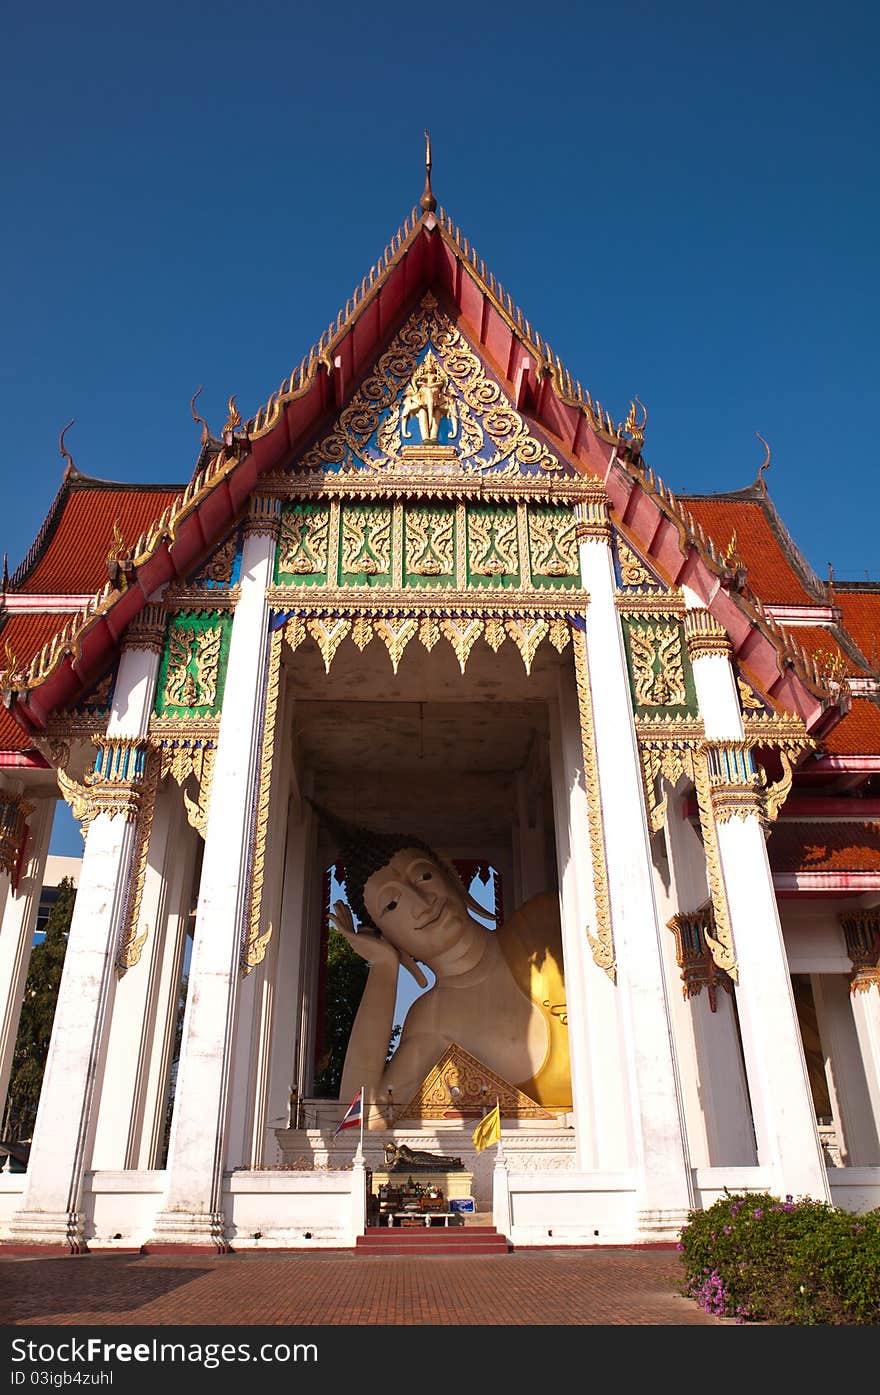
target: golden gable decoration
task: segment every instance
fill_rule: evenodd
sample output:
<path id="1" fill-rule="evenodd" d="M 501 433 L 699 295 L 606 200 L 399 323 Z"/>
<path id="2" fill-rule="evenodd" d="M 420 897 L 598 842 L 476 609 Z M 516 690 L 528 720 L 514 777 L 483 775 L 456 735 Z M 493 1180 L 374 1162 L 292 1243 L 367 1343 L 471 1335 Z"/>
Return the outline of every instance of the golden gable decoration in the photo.
<path id="1" fill-rule="evenodd" d="M 527 1119 L 551 1119 L 556 1117 L 453 1041 L 438 1060 L 405 1110 L 396 1112 L 398 1119 L 414 1118 L 435 1119 L 466 1117 L 479 1117 L 498 1100 L 502 1116 Z"/>

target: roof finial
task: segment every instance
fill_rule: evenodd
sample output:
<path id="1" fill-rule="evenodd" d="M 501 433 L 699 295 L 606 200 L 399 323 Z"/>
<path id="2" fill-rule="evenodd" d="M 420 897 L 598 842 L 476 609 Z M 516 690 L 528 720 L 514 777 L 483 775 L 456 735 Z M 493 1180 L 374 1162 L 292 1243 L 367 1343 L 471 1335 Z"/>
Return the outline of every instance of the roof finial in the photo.
<path id="1" fill-rule="evenodd" d="M 765 448 L 766 454 L 765 459 L 759 468 L 758 479 L 763 481 L 764 472 L 769 468 L 771 461 L 771 451 L 769 445 L 760 433 L 756 432 L 756 437 L 761 441 Z"/>
<path id="2" fill-rule="evenodd" d="M 76 419 L 72 419 L 61 431 L 59 439 L 59 450 L 62 456 L 69 462 L 65 469 L 65 475 L 71 472 L 78 473 L 71 455 L 64 445 L 64 437 L 67 431 L 74 423 Z"/>
<path id="3" fill-rule="evenodd" d="M 420 200 L 420 206 L 424 213 L 432 213 L 436 210 L 437 202 L 432 190 L 431 183 L 432 156 L 429 131 L 425 129 L 426 152 L 425 159 L 426 176 L 424 190 Z"/>
<path id="4" fill-rule="evenodd" d="M 197 399 L 202 391 L 202 385 L 200 385 L 191 400 L 191 413 L 195 422 L 202 425 L 201 443 L 203 447 L 210 438 L 210 431 L 207 422 L 196 412 L 195 407 Z"/>

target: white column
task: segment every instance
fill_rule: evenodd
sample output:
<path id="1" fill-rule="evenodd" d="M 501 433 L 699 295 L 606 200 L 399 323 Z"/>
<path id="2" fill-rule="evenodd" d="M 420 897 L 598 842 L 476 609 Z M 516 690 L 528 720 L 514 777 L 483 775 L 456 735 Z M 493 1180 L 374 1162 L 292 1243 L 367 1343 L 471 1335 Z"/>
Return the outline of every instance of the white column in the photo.
<path id="1" fill-rule="evenodd" d="M 133 1136 L 138 1146 L 128 1165 L 140 1169 L 158 1168 L 162 1165 L 166 1112 L 178 1017 L 179 1000 L 188 936 L 193 920 L 195 866 L 201 847 L 200 836 L 190 825 L 183 812 L 181 795 L 172 789 L 178 803 L 177 832 L 170 853 L 167 884 L 164 890 L 166 912 L 163 936 L 156 946 L 157 959 L 151 970 L 155 979 L 155 1005 L 151 1013 L 151 1035 L 141 1067 L 141 1097 Z"/>
<path id="2" fill-rule="evenodd" d="M 267 664 L 267 590 L 272 574 L 278 514 L 277 501 L 254 499 L 243 553 L 240 594 L 232 630 L 217 751 L 209 809 L 188 994 L 162 1209 L 155 1223 L 151 1248 L 183 1244 L 223 1247 L 222 1179 L 226 1160 L 229 1095 L 237 1001 L 241 977 L 241 952 L 249 889 L 249 851 Z"/>
<path id="3" fill-rule="evenodd" d="M 274 1015 L 288 1006 L 279 1000 L 276 983 L 285 852 L 287 839 L 286 815 L 290 782 L 290 736 L 280 651 L 276 679 L 279 694 L 272 734 L 267 732 L 271 747 L 270 799 L 261 896 L 261 932 L 273 930 L 261 961 L 249 971 L 241 985 L 236 1024 L 226 1166 L 230 1168 L 258 1166 L 264 1157 L 269 1106 L 270 1050 Z"/>
<path id="4" fill-rule="evenodd" d="M 84 1173 L 89 1166 L 106 1051 L 108 1021 L 116 981 L 115 962 L 128 885 L 148 725 L 154 698 L 158 653 L 134 648 L 121 654 L 106 737 L 100 740 L 96 782 L 91 787 L 92 809 L 98 809 L 89 827 L 22 1202 L 9 1227 L 12 1241 L 65 1244 L 74 1250 L 84 1249 L 82 1190 Z"/>
<path id="5" fill-rule="evenodd" d="M 826 1065 L 826 1073 L 840 1148 L 844 1164 L 850 1166 L 880 1166 L 880 1145 L 851 1004 L 848 978 L 844 975 L 814 975 L 811 980 L 819 1033 Z"/>
<path id="6" fill-rule="evenodd" d="M 851 1007 L 861 1053 L 861 1059 L 869 1098 L 875 1133 L 880 1137 L 880 986 L 875 985 L 866 992 L 857 992 L 851 995 Z M 874 1156 L 873 1165 L 880 1165 L 880 1158 Z"/>
<path id="7" fill-rule="evenodd" d="M 9 873 L 0 874 L 6 893 L 0 927 L 0 1121 L 4 1116 L 6 1099 L 17 1035 L 22 1000 L 39 906 L 56 803 L 55 796 L 35 798 L 32 793 L 28 802 L 33 811 L 27 818 L 27 839 L 24 864 L 17 887 L 13 888 Z M 0 802 L 10 793 L 0 791 Z"/>
<path id="8" fill-rule="evenodd" d="M 732 997 L 722 986 L 717 988 L 715 1011 L 711 1009 L 708 988 L 685 1000 L 675 952 L 675 937 L 670 929 L 665 940 L 665 958 L 671 989 L 686 1103 L 691 1156 L 695 1166 L 743 1166 L 756 1164 L 755 1144 L 748 1095 Z M 704 853 L 700 841 L 683 812 L 683 797 L 670 792 L 664 829 L 670 873 L 669 899 L 670 914 L 693 911 L 705 904 L 709 896 Z"/>
<path id="9" fill-rule="evenodd" d="M 693 1187 L 662 956 L 661 934 L 654 894 L 650 848 L 629 681 L 620 622 L 615 603 L 615 581 L 606 506 L 601 498 L 582 507 L 588 516 L 579 525 L 581 575 L 589 597 L 586 632 L 618 984 L 632 1091 L 633 1126 L 640 1174 L 640 1234 L 647 1238 L 676 1234 L 693 1203 Z"/>
<path id="10" fill-rule="evenodd" d="M 619 994 L 607 972 L 595 963 L 587 937 L 588 929 L 595 937 L 597 926 L 589 820 L 589 800 L 585 785 L 579 710 L 573 672 L 569 668 L 560 672 L 558 702 L 550 705 L 552 785 L 555 809 L 556 839 L 575 1134 L 578 1169 L 616 1171 L 632 1166 L 633 1153 L 624 1044 L 619 1007 Z"/>
<path id="11" fill-rule="evenodd" d="M 850 979 L 850 1003 L 858 1041 L 869 1109 L 875 1135 L 880 1138 L 880 908 L 874 896 L 868 896 L 852 909 L 839 913 L 837 917 L 843 931 L 853 970 Z M 880 1157 L 874 1157 L 874 1164 L 880 1164 Z"/>
<path id="12" fill-rule="evenodd" d="M 116 984 L 92 1164 L 93 1170 L 133 1168 L 140 1153 L 140 1128 L 143 1110 L 143 1077 L 148 1069 L 155 1032 L 156 990 L 161 971 L 165 937 L 166 901 L 171 865 L 179 854 L 183 815 L 180 793 L 166 788 L 158 793 L 152 828 L 140 912 L 134 930 L 136 937 L 147 935 L 137 961 L 128 968 Z"/>
<path id="13" fill-rule="evenodd" d="M 301 1096 L 304 1090 L 304 1083 L 299 1077 L 298 1045 L 301 1016 L 303 943 L 307 932 L 306 909 L 315 858 L 315 821 L 311 806 L 303 800 L 292 799 L 289 805 L 284 880 L 276 972 L 276 1010 L 274 1015 L 269 1089 L 268 1126 L 265 1159 L 270 1162 L 279 1156 L 272 1129 L 287 1127 L 291 1087 Z"/>
<path id="14" fill-rule="evenodd" d="M 723 792 L 713 793 L 713 816 L 716 820 L 719 861 L 727 898 L 737 971 L 736 999 L 760 1165 L 772 1169 L 778 1191 L 830 1201 L 830 1191 L 815 1119 L 780 920 L 767 853 L 758 792 L 736 776 L 743 731 L 739 699 L 724 632 L 695 595 L 686 589 L 688 641 L 699 707 L 707 736 L 735 786 L 730 806 L 722 807 Z"/>

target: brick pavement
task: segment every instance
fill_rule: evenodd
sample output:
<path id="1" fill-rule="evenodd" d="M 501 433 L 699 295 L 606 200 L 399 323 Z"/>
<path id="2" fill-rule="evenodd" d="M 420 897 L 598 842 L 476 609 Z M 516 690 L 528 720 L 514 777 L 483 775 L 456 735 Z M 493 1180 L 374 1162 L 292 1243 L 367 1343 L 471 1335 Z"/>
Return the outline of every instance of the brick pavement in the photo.
<path id="1" fill-rule="evenodd" d="M 360 1258 L 343 1252 L 164 1256 L 112 1255 L 17 1257 L 0 1254 L 0 1324 L 19 1327 L 127 1325 L 287 1326 L 336 1325 L 373 1326 L 585 1326 L 731 1326 L 728 1321 L 711 1317 L 677 1292 L 682 1270 L 675 1251 L 644 1249 L 524 1250 L 496 1257 Z"/>

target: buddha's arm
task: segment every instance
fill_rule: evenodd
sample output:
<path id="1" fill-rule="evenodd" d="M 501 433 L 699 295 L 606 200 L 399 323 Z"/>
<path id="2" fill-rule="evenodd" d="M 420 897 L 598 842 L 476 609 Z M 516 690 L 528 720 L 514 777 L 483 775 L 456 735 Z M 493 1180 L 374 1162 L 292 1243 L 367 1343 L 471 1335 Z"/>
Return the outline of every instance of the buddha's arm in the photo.
<path id="1" fill-rule="evenodd" d="M 392 960 L 371 963 L 368 977 L 349 1040 L 342 1077 L 340 1099 L 346 1100 L 352 1097 L 364 1086 L 366 1100 L 384 1098 L 383 1078 L 397 992 L 398 964 L 396 957 Z"/>

